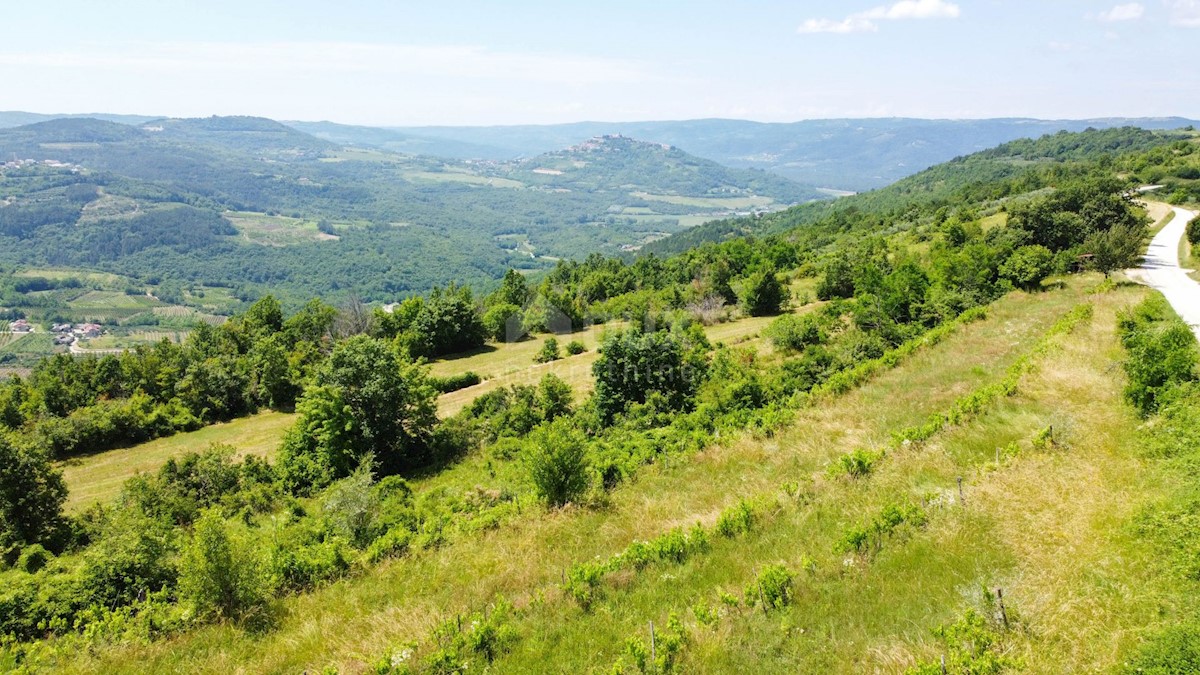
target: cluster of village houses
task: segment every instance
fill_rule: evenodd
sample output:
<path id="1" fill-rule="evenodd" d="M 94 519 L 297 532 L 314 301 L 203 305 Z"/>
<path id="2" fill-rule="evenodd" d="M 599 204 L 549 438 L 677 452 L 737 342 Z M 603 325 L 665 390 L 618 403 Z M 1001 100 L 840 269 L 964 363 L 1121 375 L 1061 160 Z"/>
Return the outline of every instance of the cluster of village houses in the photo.
<path id="1" fill-rule="evenodd" d="M 91 323 L 85 323 L 73 325 L 68 323 L 53 324 L 51 331 L 55 334 L 54 341 L 56 345 L 71 345 L 78 339 L 85 339 L 96 338 L 103 334 L 103 328 L 99 324 Z M 33 325 L 23 318 L 9 323 L 9 331 L 15 333 L 29 333 L 33 331 Z"/>

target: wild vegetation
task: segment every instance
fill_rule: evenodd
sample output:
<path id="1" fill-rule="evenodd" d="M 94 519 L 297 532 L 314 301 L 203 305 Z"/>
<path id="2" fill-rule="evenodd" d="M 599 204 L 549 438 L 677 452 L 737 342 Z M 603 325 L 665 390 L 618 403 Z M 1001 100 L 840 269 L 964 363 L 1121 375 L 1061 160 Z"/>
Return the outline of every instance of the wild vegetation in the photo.
<path id="1" fill-rule="evenodd" d="M 870 667 L 913 672 L 963 671 L 1152 669 L 1196 654 L 1191 526 L 1196 349 L 1191 332 L 1145 290 L 1106 278 L 1133 261 L 1147 234 L 1145 215 L 1113 168 L 1133 166 L 1160 147 L 1192 147 L 1178 136 L 1125 130 L 1051 137 L 942 166 L 920 180 L 810 220 L 811 206 L 780 216 L 805 225 L 765 236 L 710 242 L 675 255 L 560 261 L 538 279 L 511 270 L 485 295 L 451 284 L 385 309 L 311 301 L 293 313 L 269 295 L 217 327 L 199 323 L 186 339 L 104 357 L 54 357 L 0 388 L 0 555 L 0 661 L 6 668 L 95 671 L 372 669 L 377 672 L 524 672 L 553 665 L 570 672 L 833 671 Z M 66 512 L 67 488 L 54 461 L 123 446 L 267 409 L 295 411 L 295 419 L 270 461 L 225 445 L 190 448 L 151 471 L 128 476 L 116 500 Z M 427 360 L 517 346 L 528 339 L 522 368 L 547 368 L 535 385 L 494 386 L 452 415 L 437 416 L 439 392 L 471 392 L 481 376 Z M 766 316 L 762 341 L 740 345 L 711 340 L 704 327 L 741 317 Z M 588 396 L 548 369 L 571 358 L 591 358 Z M 557 338 L 599 322 L 611 323 L 594 354 L 572 339 L 562 351 Z M 988 210 L 1008 215 L 984 226 Z"/>

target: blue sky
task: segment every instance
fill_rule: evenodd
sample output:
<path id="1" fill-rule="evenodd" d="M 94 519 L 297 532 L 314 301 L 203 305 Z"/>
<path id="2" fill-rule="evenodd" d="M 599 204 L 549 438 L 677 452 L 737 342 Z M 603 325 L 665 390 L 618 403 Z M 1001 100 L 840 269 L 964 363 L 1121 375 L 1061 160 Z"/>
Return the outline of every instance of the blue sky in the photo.
<path id="1" fill-rule="evenodd" d="M 1200 82 L 1193 49 L 1200 38 L 1200 0 L 1091 1 L 1087 0 L 844 0 L 840 2 L 457 2 L 311 1 L 51 0 L 6 4 L 0 28 L 0 109 L 45 112 L 110 112 L 181 116 L 236 114 L 381 125 L 550 123 L 584 120 L 618 121 L 722 117 L 777 121 L 830 117 L 1066 117 L 1200 115 Z"/>

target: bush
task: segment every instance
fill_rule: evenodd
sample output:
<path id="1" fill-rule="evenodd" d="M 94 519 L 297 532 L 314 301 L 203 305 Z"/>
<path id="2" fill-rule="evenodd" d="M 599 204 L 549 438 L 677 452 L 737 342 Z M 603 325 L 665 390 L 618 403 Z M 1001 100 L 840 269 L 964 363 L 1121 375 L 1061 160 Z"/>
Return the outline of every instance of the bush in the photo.
<path id="1" fill-rule="evenodd" d="M 17 568 L 31 574 L 36 572 L 43 568 L 55 556 L 39 544 L 34 544 L 23 549 L 17 561 Z"/>
<path id="2" fill-rule="evenodd" d="M 705 363 L 697 349 L 704 347 L 689 336 L 685 338 L 666 332 L 644 333 L 633 331 L 626 331 L 607 337 L 600 350 L 600 356 L 593 365 L 593 373 L 596 379 L 595 400 L 606 423 L 632 403 L 646 403 L 649 397 L 658 393 L 668 409 L 677 410 L 690 407 L 696 390 L 705 373 Z"/>
<path id="3" fill-rule="evenodd" d="M 731 538 L 739 534 L 749 532 L 752 527 L 754 519 L 754 514 L 750 504 L 743 499 L 733 506 L 727 509 L 720 514 L 715 527 L 718 534 L 725 537 Z"/>
<path id="4" fill-rule="evenodd" d="M 533 434 L 525 454 L 529 472 L 537 494 L 548 506 L 555 507 L 561 506 L 579 497 L 588 489 L 590 465 L 585 439 L 582 432 L 570 426 L 567 420 L 560 420 L 543 427 Z"/>
<path id="5" fill-rule="evenodd" d="M 765 316 L 778 314 L 789 299 L 789 292 L 780 281 L 774 269 L 763 269 L 751 275 L 747 280 L 741 295 L 740 300 L 743 310 L 751 316 Z"/>
<path id="6" fill-rule="evenodd" d="M 66 499 L 67 491 L 60 472 L 51 465 L 49 459 L 39 452 L 20 448 L 4 437 L 0 436 L 0 552 L 14 545 L 47 542 L 63 528 L 62 506 Z"/>
<path id="7" fill-rule="evenodd" d="M 1133 657 L 1125 664 L 1123 672 L 1131 674 L 1168 675 L 1181 675 L 1200 672 L 1200 624 L 1193 620 L 1168 627 L 1148 640 L 1139 647 Z"/>
<path id="8" fill-rule="evenodd" d="M 1172 389 L 1182 383 L 1196 380 L 1195 367 L 1197 355 L 1196 340 L 1189 327 L 1181 320 L 1173 316 L 1160 298 L 1153 298 L 1142 303 L 1131 313 L 1122 314 L 1119 320 L 1121 339 L 1128 355 L 1124 365 L 1128 381 L 1124 393 L 1125 397 L 1144 417 L 1154 413 Z"/>
<path id="9" fill-rule="evenodd" d="M 502 303 L 489 308 L 482 319 L 488 337 L 497 342 L 514 342 L 523 338 L 526 334 L 521 324 L 522 309 L 516 305 L 508 303 Z"/>
<path id="10" fill-rule="evenodd" d="M 1186 229 L 1186 236 L 1190 244 L 1195 245 L 1200 244 L 1200 214 L 1188 222 Z"/>
<path id="11" fill-rule="evenodd" d="M 566 353 L 569 355 L 577 355 L 587 351 L 585 346 L 580 340 L 571 340 L 566 347 Z"/>
<path id="12" fill-rule="evenodd" d="M 1009 280 L 1015 287 L 1027 290 L 1033 290 L 1039 287 L 1043 279 L 1051 273 L 1055 255 L 1048 249 L 1039 245 L 1021 246 L 1015 250 L 999 268 L 1000 278 Z"/>
<path id="13" fill-rule="evenodd" d="M 557 360 L 561 358 L 557 338 L 551 337 L 546 339 L 541 348 L 534 357 L 534 361 L 539 364 L 546 363 Z"/>
<path id="14" fill-rule="evenodd" d="M 843 474 L 854 479 L 866 477 L 873 471 L 874 466 L 882 456 L 882 452 L 873 452 L 860 449 L 839 456 L 838 462 L 831 466 L 831 474 Z"/>
<path id="15" fill-rule="evenodd" d="M 764 332 L 777 349 L 800 351 L 811 345 L 823 344 L 827 337 L 818 320 L 815 316 L 807 315 L 801 317 L 789 314 L 774 320 Z"/>
<path id="16" fill-rule="evenodd" d="M 268 568 L 252 543 L 231 535 L 219 513 L 210 509 L 200 517 L 195 526 L 192 539 L 182 554 L 179 585 L 179 597 L 190 607 L 197 617 L 206 618 L 244 620 L 258 618 L 267 607 L 270 597 L 269 577 L 266 572 Z"/>
<path id="17" fill-rule="evenodd" d="M 784 566 L 776 564 L 765 568 L 755 581 L 747 588 L 745 593 L 748 604 L 753 605 L 760 600 L 769 608 L 777 608 L 786 606 L 791 603 L 794 574 Z"/>
<path id="18" fill-rule="evenodd" d="M 428 380 L 433 389 L 442 394 L 456 391 L 482 383 L 482 377 L 478 374 L 472 371 L 468 371 L 459 374 L 442 377 L 430 376 Z"/>

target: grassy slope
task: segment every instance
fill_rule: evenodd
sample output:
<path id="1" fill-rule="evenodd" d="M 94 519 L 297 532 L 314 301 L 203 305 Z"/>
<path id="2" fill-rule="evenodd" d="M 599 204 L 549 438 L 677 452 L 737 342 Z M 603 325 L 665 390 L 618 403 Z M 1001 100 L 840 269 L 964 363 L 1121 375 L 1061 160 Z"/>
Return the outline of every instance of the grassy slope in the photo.
<path id="1" fill-rule="evenodd" d="M 266 412 L 225 423 L 215 424 L 197 431 L 159 439 L 138 445 L 71 460 L 62 464 L 65 480 L 69 488 L 67 507 L 70 511 L 85 507 L 97 501 L 109 501 L 118 494 L 124 481 L 137 473 L 155 471 L 170 458 L 179 456 L 188 451 L 200 451 L 215 443 L 229 444 L 237 448 L 240 455 L 266 456 L 273 453 L 294 415 L 276 412 Z"/>
<path id="2" fill-rule="evenodd" d="M 270 457 L 294 418 L 291 414 L 269 412 L 133 446 L 76 459 L 63 465 L 65 479 L 70 490 L 67 508 L 72 510 L 116 498 L 124 480 L 140 472 L 153 472 L 171 457 L 207 448 L 212 443 L 230 444 L 242 453 Z M 560 338 L 560 350 L 570 340 L 581 340 L 590 351 L 546 364 L 534 364 L 533 356 L 541 347 L 543 338 L 503 344 L 457 358 L 440 360 L 432 364 L 431 373 L 441 376 L 473 371 L 488 379 L 478 385 L 443 395 L 438 400 L 439 416 L 446 417 L 454 414 L 479 396 L 500 387 L 518 384 L 536 384 L 546 373 L 553 373 L 567 381 L 580 399 L 593 387 L 591 367 L 598 355 L 595 349 L 606 327 L 595 326 L 582 332 Z M 755 317 L 709 327 L 706 331 L 711 341 L 732 344 L 759 344 L 763 341 L 759 333 L 774 317 Z M 817 305 L 810 305 L 796 310 L 803 313 Z"/>
<path id="3" fill-rule="evenodd" d="M 526 611 L 519 626 L 524 637 L 501 671 L 544 670 L 549 659 L 564 673 L 607 667 L 620 651 L 625 637 L 641 630 L 647 620 L 663 620 L 668 609 L 684 610 L 716 583 L 744 584 L 754 566 L 805 553 L 822 554 L 830 529 L 872 505 L 872 492 L 860 494 L 850 510 L 835 502 L 777 530 L 773 527 L 721 557 L 721 546 L 699 563 L 634 575 L 588 615 L 561 597 L 558 585 L 562 570 L 572 563 L 614 553 L 636 539 L 650 538 L 676 525 L 707 522 L 740 496 L 773 493 L 784 480 L 822 473 L 825 463 L 848 449 L 884 443 L 893 429 L 917 423 L 982 383 L 990 382 L 1059 315 L 1084 298 L 1077 281 L 1067 290 L 1031 296 L 1016 293 L 1000 302 L 987 320 L 970 326 L 847 396 L 801 414 L 794 425 L 772 441 L 734 437 L 690 460 L 675 460 L 645 470 L 636 482 L 616 490 L 605 508 L 529 514 L 495 533 L 453 542 L 445 548 L 387 564 L 308 595 L 284 600 L 285 613 L 277 630 L 257 638 L 227 626 L 208 627 L 164 643 L 124 649 L 70 666 L 81 671 L 116 670 L 295 671 L 334 663 L 352 672 L 406 641 L 422 639 L 436 620 L 480 607 L 501 592 Z M 875 601 L 893 614 L 868 606 L 863 587 L 839 591 L 848 603 L 819 633 L 813 623 L 809 642 L 835 652 L 822 660 L 844 664 L 865 645 L 896 634 L 917 639 L 933 621 L 955 613 L 961 588 L 969 574 L 942 589 L 940 571 L 960 568 L 941 566 L 932 570 L 934 595 L 936 612 L 913 612 L 899 628 L 890 620 L 908 609 L 912 594 Z M 719 655 L 731 666 L 741 660 L 770 664 L 769 653 L 785 648 L 778 635 L 763 627 L 740 627 L 708 649 L 700 645 L 692 655 L 707 670 Z M 495 487 L 479 461 L 471 461 L 415 486 L 427 490 L 439 483 Z M 1029 435 L 1024 423 L 1005 433 L 1017 439 Z M 864 570 L 864 583 L 876 578 Z"/>

